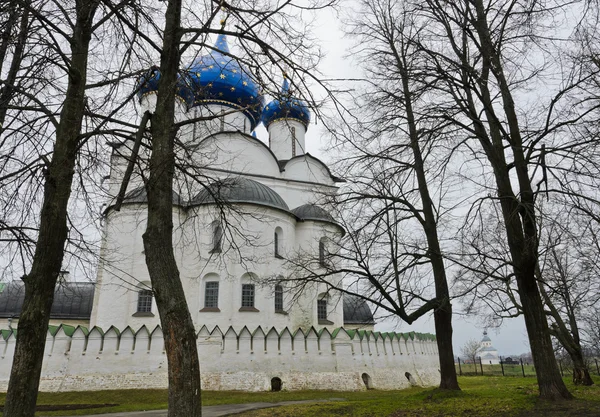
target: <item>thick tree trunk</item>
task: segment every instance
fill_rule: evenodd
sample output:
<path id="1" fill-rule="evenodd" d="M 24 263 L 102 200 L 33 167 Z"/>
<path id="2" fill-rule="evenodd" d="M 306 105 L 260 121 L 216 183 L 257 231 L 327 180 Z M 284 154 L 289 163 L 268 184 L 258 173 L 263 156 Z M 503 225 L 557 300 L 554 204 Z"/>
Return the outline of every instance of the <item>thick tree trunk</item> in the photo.
<path id="1" fill-rule="evenodd" d="M 44 199 L 41 212 L 39 233 L 31 271 L 23 278 L 25 285 L 25 297 L 18 325 L 18 334 L 4 410 L 4 417 L 34 417 L 48 325 L 55 287 L 61 268 L 68 231 L 67 226 L 67 206 L 70 195 L 83 114 L 88 50 L 91 37 L 91 25 L 98 2 L 91 0 L 84 0 L 77 3 L 77 19 L 71 43 L 71 61 L 68 86 L 60 119 L 51 163 L 47 170 L 44 187 Z"/>
<path id="2" fill-rule="evenodd" d="M 161 80 L 158 91 L 156 109 L 151 123 L 152 139 L 152 153 L 150 161 L 150 175 L 146 185 L 148 198 L 148 218 L 147 229 L 143 236 L 147 265 L 156 299 L 163 330 L 168 364 L 168 378 L 169 384 L 168 417 L 201 417 L 200 382 L 200 375 L 196 341 L 196 333 L 188 308 L 173 250 L 173 213 L 172 192 L 175 162 L 174 157 L 174 141 L 176 133 L 174 127 L 175 93 L 179 62 L 179 53 L 181 0 L 170 0 L 167 6 L 161 63 Z"/>
<path id="3" fill-rule="evenodd" d="M 439 354 L 441 379 L 440 384 L 440 389 L 456 390 L 460 390 L 457 378 L 452 344 L 452 337 L 453 333 L 452 324 L 452 315 L 451 306 L 448 299 L 446 303 L 434 311 L 434 318 L 436 333 L 437 344 Z"/>
<path id="4" fill-rule="evenodd" d="M 575 385 L 582 385 L 589 386 L 594 385 L 594 381 L 592 379 L 587 366 L 586 365 L 581 350 L 570 355 L 573 362 L 573 381 Z"/>
<path id="5" fill-rule="evenodd" d="M 557 365 L 551 340 L 547 321 L 538 289 L 534 274 L 534 266 L 529 271 L 520 264 L 515 263 L 515 269 L 519 294 L 524 316 L 540 392 L 540 398 L 552 400 L 573 399 L 562 379 Z"/>

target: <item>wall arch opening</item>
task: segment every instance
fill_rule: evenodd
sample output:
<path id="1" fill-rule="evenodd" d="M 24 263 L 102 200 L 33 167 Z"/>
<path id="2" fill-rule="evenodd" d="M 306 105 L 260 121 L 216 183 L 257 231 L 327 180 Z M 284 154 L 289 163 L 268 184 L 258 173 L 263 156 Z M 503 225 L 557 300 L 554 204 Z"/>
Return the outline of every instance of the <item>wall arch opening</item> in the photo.
<path id="1" fill-rule="evenodd" d="M 415 386 L 417 385 L 416 381 L 410 372 L 405 372 L 405 376 L 409 382 L 411 386 Z"/>
<path id="2" fill-rule="evenodd" d="M 373 389 L 372 379 L 371 378 L 367 373 L 363 373 L 361 377 L 364 384 L 367 389 L 369 390 Z"/>
<path id="3" fill-rule="evenodd" d="M 273 392 L 277 392 L 281 391 L 282 387 L 282 381 L 279 377 L 275 377 L 271 379 L 271 391 Z"/>

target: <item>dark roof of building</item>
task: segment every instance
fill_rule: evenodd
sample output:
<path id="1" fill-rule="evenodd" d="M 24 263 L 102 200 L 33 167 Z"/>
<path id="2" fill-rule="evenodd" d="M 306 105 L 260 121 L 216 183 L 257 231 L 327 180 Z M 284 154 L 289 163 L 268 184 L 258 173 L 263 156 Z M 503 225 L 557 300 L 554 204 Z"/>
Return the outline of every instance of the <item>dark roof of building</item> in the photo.
<path id="1" fill-rule="evenodd" d="M 375 324 L 373 314 L 366 301 L 360 297 L 348 295 L 344 295 L 343 300 L 343 312 L 344 324 L 354 324 L 371 325 Z"/>
<path id="2" fill-rule="evenodd" d="M 337 224 L 332 216 L 324 209 L 320 207 L 313 204 L 306 204 L 296 208 L 292 210 L 292 213 L 296 215 L 299 219 L 304 220 L 311 220 L 324 221 L 333 223 Z"/>
<path id="3" fill-rule="evenodd" d="M 227 178 L 213 182 L 208 187 L 197 194 L 190 203 L 190 205 L 211 204 L 216 202 L 221 203 L 245 203 L 256 204 L 289 211 L 289 208 L 283 199 L 279 194 L 269 187 L 256 181 L 242 177 L 236 177 L 234 178 Z"/>
<path id="4" fill-rule="evenodd" d="M 124 198 L 123 203 L 147 203 L 148 201 L 146 187 L 142 186 L 129 191 Z M 172 198 L 173 204 L 178 205 L 182 205 L 183 203 L 179 195 L 173 190 L 173 194 Z"/>
<path id="5" fill-rule="evenodd" d="M 51 312 L 51 318 L 72 319 L 90 319 L 94 295 L 94 283 L 80 282 L 68 282 L 66 283 L 61 283 L 56 287 Z M 0 318 L 18 317 L 20 315 L 25 295 L 25 288 L 23 282 L 12 281 L 0 286 Z"/>

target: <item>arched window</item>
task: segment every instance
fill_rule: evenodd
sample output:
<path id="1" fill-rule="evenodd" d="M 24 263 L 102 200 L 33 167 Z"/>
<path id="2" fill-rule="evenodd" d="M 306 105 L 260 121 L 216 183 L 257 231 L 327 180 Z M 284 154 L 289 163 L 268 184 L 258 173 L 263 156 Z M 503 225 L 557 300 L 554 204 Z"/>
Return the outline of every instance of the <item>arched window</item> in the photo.
<path id="1" fill-rule="evenodd" d="M 209 281 L 205 283 L 204 308 L 208 308 L 217 309 L 218 307 L 219 285 L 219 281 Z"/>
<path id="2" fill-rule="evenodd" d="M 283 286 L 278 284 L 279 285 L 275 285 L 274 292 L 274 298 L 275 312 L 283 313 L 284 312 L 283 305 Z"/>
<path id="3" fill-rule="evenodd" d="M 327 263 L 326 244 L 326 238 L 324 237 L 320 239 L 319 244 L 319 264 L 322 268 L 327 266 L 326 261 Z"/>
<path id="4" fill-rule="evenodd" d="M 217 252 L 221 252 L 222 248 L 223 229 L 222 228 L 221 223 L 218 221 L 214 221 L 212 224 L 212 246 L 211 253 Z"/>
<path id="5" fill-rule="evenodd" d="M 243 284 L 242 287 L 242 308 L 246 307 L 247 308 L 254 308 L 255 294 L 255 288 L 254 284 Z"/>
<path id="6" fill-rule="evenodd" d="M 324 320 L 327 320 L 327 301 L 326 297 L 321 299 L 317 300 L 317 317 L 319 321 L 320 322 Z"/>
<path id="7" fill-rule="evenodd" d="M 281 252 L 282 230 L 280 227 L 277 227 L 274 232 L 274 256 L 277 258 L 282 258 Z"/>
<path id="8" fill-rule="evenodd" d="M 318 295 L 317 300 L 317 318 L 318 324 L 325 325 L 333 325 L 334 323 L 328 319 L 329 300 L 329 296 L 326 292 Z"/>
<path id="9" fill-rule="evenodd" d="M 138 292 L 137 307 L 134 316 L 153 316 L 152 310 L 153 298 L 153 294 L 152 290 L 148 289 L 140 289 Z"/>

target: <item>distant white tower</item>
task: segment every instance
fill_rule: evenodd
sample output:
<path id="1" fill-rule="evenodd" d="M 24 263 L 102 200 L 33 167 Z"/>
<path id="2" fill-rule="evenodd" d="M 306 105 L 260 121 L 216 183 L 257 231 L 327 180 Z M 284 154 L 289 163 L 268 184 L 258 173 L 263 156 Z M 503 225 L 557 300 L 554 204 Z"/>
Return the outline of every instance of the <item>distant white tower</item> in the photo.
<path id="1" fill-rule="evenodd" d="M 478 353 L 480 355 L 482 363 L 489 364 L 499 364 L 500 362 L 498 353 L 497 349 L 493 347 L 490 337 L 488 335 L 486 330 L 484 330 L 483 335 L 481 342 L 481 347 Z"/>

